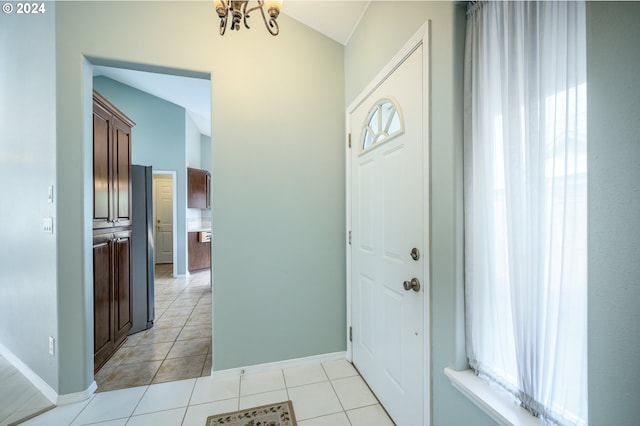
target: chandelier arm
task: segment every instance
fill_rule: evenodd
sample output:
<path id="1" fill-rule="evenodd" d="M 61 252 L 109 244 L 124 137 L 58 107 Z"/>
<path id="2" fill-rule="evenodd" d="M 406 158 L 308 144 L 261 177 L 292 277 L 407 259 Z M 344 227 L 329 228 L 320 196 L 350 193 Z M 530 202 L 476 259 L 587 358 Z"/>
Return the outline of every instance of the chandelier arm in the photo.
<path id="1" fill-rule="evenodd" d="M 245 28 L 250 29 L 248 19 L 253 11 L 258 10 L 260 11 L 265 26 L 271 35 L 275 36 L 279 34 L 279 26 L 277 20 L 279 12 L 279 8 L 273 8 L 269 9 L 269 17 L 265 16 L 264 5 L 264 0 L 256 0 L 258 6 L 252 7 L 248 7 L 249 0 L 240 1 L 222 0 L 217 4 L 221 5 L 216 10 L 220 19 L 220 27 L 219 29 L 220 35 L 224 35 L 227 27 L 228 21 L 231 20 L 231 30 L 240 30 L 240 21 L 243 21 Z"/>
<path id="2" fill-rule="evenodd" d="M 226 31 L 227 23 L 229 12 L 229 0 L 224 0 L 216 5 L 216 12 L 220 20 L 219 31 L 220 35 L 224 35 Z"/>
<path id="3" fill-rule="evenodd" d="M 220 35 L 224 35 L 226 31 L 227 23 L 227 18 L 226 16 L 222 18 L 220 18 L 220 24 L 219 31 Z"/>
<path id="4" fill-rule="evenodd" d="M 267 20 L 265 13 L 262 7 L 260 7 L 260 10 L 264 24 L 267 29 L 271 35 L 275 36 L 279 34 L 279 26 L 275 18 L 271 17 Z M 260 0 L 259 1 L 259 2 L 262 6 L 263 2 L 264 1 Z"/>

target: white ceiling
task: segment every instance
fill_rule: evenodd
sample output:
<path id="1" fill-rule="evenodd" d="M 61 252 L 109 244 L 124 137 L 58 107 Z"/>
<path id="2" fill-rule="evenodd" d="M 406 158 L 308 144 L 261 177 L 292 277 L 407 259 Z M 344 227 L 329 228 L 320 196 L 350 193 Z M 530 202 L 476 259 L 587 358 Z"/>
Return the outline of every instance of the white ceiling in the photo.
<path id="1" fill-rule="evenodd" d="M 362 17 L 370 4 L 370 0 L 284 0 L 282 13 L 283 13 L 293 18 L 340 43 L 346 45 Z M 281 28 L 281 32 L 287 30 Z"/>
<path id="2" fill-rule="evenodd" d="M 201 133 L 211 137 L 211 97 L 210 80 L 177 76 L 117 68 L 98 66 L 94 66 L 94 76 L 104 76 L 171 102 L 186 109 Z M 284 13 L 345 46 L 369 6 L 370 0 L 284 0 L 282 13 Z M 287 29 L 281 26 L 281 32 Z M 233 36 L 232 32 L 226 36 Z"/>
<path id="3" fill-rule="evenodd" d="M 210 80 L 139 71 L 112 67 L 94 66 L 94 76 L 103 76 L 140 90 L 180 106 L 186 109 L 201 133 L 211 137 L 211 126 L 210 122 L 211 112 L 211 95 Z"/>

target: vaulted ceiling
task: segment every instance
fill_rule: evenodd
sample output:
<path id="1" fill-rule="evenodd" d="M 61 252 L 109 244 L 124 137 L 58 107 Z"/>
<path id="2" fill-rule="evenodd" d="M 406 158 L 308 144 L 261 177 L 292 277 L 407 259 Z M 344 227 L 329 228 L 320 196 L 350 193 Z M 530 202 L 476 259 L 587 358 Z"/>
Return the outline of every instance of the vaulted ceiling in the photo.
<path id="1" fill-rule="evenodd" d="M 94 76 L 104 76 L 181 106 L 187 110 L 201 133 L 211 136 L 210 109 L 211 104 L 210 95 L 210 82 L 207 80 L 107 67 L 94 66 Z M 369 6 L 370 0 L 284 0 L 282 13 L 283 13 L 336 41 L 345 46 Z M 287 31 L 284 27 L 280 31 Z"/>

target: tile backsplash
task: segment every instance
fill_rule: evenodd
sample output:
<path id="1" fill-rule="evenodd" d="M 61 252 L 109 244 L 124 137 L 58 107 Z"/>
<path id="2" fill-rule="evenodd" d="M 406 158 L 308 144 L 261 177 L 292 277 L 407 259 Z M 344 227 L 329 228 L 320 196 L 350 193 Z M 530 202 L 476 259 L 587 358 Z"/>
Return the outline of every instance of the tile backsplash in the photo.
<path id="1" fill-rule="evenodd" d="M 191 232 L 205 230 L 211 230 L 211 218 L 207 217 L 193 217 L 187 219 L 187 232 Z"/>

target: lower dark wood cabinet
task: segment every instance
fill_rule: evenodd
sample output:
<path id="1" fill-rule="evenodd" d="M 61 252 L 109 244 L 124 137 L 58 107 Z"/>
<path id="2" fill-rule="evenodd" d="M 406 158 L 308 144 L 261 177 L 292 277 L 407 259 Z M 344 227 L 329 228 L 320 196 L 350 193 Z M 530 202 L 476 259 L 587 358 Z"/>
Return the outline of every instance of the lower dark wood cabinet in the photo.
<path id="1" fill-rule="evenodd" d="M 108 360 L 124 341 L 132 323 L 131 282 L 131 230 L 122 231 L 99 234 L 94 234 L 93 251 L 94 275 L 94 370 L 98 371 Z"/>
<path id="2" fill-rule="evenodd" d="M 198 239 L 198 232 L 188 232 L 188 268 L 189 272 L 210 268 L 211 264 L 211 242 L 200 242 Z"/>

